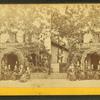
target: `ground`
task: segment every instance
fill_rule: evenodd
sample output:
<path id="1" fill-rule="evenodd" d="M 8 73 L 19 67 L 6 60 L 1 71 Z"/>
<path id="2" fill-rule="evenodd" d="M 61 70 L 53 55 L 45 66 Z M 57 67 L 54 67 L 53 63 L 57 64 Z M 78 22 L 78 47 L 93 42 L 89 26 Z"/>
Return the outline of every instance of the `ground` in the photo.
<path id="1" fill-rule="evenodd" d="M 18 80 L 16 81 L 9 80 L 5 81 L 1 80 L 3 81 L 0 81 L 0 87 L 32 87 L 30 88 L 39 87 L 100 87 L 100 80 L 90 80 L 76 81 L 69 81 L 65 79 L 30 79 L 32 80 L 28 80 L 27 82 L 19 82 Z"/>

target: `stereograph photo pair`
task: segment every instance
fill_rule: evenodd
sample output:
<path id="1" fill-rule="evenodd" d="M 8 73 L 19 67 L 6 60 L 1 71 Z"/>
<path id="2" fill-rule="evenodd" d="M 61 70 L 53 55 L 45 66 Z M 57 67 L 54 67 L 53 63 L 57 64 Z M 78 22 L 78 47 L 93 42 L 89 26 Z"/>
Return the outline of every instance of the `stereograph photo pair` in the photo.
<path id="1" fill-rule="evenodd" d="M 0 4 L 0 95 L 83 95 L 100 94 L 100 4 L 8 4 Z"/>

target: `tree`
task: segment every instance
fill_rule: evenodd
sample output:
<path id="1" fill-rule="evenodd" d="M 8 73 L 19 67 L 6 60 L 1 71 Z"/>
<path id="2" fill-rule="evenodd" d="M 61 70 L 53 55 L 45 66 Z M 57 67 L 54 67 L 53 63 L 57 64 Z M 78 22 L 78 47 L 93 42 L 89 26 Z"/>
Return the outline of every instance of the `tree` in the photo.
<path id="1" fill-rule="evenodd" d="M 99 21 L 100 9 L 99 11 L 100 6 L 88 5 L 90 6 L 86 5 L 66 5 L 65 10 L 65 14 L 61 14 L 59 10 L 57 9 L 52 12 L 51 21 L 51 25 L 52 29 L 54 29 L 58 31 L 59 31 L 59 35 L 62 36 L 66 36 L 64 37 L 68 38 L 69 44 L 69 54 L 70 52 L 69 62 L 71 62 L 74 56 L 73 57 L 73 53 L 75 55 L 76 53 L 75 52 L 80 50 L 78 49 L 80 49 L 78 45 L 82 45 L 81 44 L 83 41 L 83 35 L 89 31 L 91 31 L 93 35 L 94 34 L 95 34 L 96 29 L 100 26 L 100 19 Z"/>

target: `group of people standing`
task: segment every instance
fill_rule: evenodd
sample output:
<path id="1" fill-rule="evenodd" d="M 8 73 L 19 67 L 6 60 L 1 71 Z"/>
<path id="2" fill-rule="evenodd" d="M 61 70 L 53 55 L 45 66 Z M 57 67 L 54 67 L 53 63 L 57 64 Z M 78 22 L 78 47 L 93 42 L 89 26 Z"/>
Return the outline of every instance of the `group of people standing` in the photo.
<path id="1" fill-rule="evenodd" d="M 30 80 L 31 71 L 30 67 L 24 67 L 22 64 L 18 66 L 16 65 L 12 68 L 10 65 L 6 66 L 7 65 L 0 67 L 2 68 L 0 78 L 2 80 L 21 80 L 19 81 L 24 82 L 28 80 L 29 78 Z"/>
<path id="2" fill-rule="evenodd" d="M 86 69 L 82 70 L 79 66 L 75 67 L 70 67 L 67 71 L 67 79 L 72 80 L 70 81 L 83 80 L 93 80 L 91 79 L 99 80 L 100 78 L 100 70 L 96 69 L 98 70 L 90 69 Z"/>

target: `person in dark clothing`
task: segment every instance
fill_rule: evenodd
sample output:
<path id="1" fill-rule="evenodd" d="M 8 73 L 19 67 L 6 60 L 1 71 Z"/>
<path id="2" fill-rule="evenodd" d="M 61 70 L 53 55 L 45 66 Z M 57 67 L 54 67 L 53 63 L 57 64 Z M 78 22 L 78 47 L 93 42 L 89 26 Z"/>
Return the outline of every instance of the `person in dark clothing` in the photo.
<path id="1" fill-rule="evenodd" d="M 6 79 L 11 79 L 11 73 L 12 75 L 11 66 L 9 64 L 7 70 L 8 78 Z"/>

